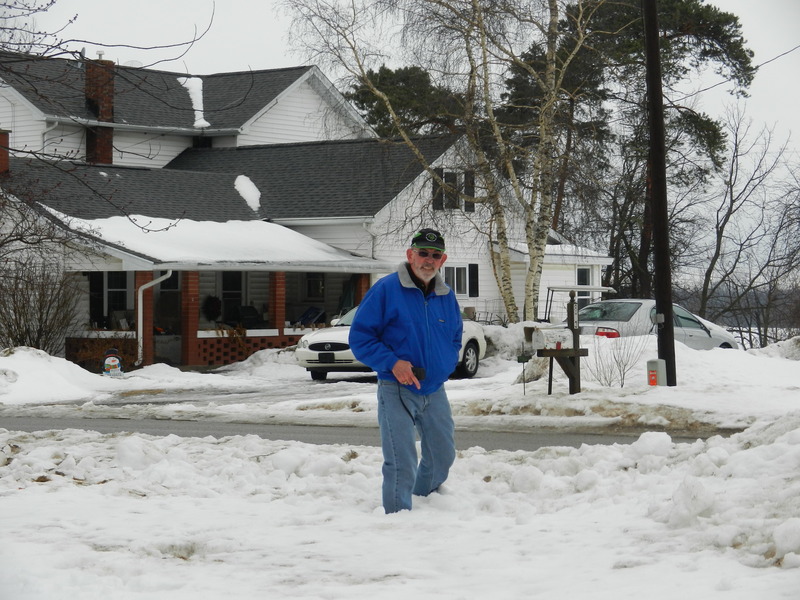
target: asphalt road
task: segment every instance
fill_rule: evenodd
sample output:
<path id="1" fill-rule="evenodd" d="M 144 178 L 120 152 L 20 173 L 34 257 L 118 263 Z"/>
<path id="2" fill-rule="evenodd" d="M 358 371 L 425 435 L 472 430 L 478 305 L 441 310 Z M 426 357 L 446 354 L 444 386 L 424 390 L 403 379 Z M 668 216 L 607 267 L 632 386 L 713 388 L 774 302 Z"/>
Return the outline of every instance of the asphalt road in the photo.
<path id="1" fill-rule="evenodd" d="M 245 435 L 256 435 L 265 439 L 295 441 L 316 444 L 345 444 L 375 446 L 380 445 L 378 429 L 373 427 L 354 427 L 264 424 L 177 420 L 57 417 L 0 417 L 0 427 L 13 431 L 29 432 L 51 430 L 78 429 L 109 433 L 133 432 L 161 436 L 173 434 L 184 437 L 221 437 Z M 565 446 L 578 447 L 584 444 L 599 444 L 630 443 L 638 439 L 639 434 L 634 432 L 628 434 L 593 432 L 575 432 L 539 429 L 528 432 L 509 432 L 462 430 L 456 430 L 456 443 L 458 450 L 478 446 L 488 450 L 530 451 L 549 446 Z M 673 438 L 674 441 L 693 441 L 697 438 Z"/>

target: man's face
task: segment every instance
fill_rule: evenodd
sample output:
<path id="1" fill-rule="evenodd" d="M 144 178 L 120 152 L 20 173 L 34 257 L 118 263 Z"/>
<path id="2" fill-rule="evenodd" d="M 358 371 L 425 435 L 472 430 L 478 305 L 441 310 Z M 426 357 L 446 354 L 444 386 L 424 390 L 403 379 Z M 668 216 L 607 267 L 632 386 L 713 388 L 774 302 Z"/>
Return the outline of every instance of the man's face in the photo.
<path id="1" fill-rule="evenodd" d="M 416 277 L 425 283 L 430 282 L 435 276 L 438 271 L 445 262 L 447 257 L 442 251 L 434 249 L 425 249 L 409 248 L 407 251 L 407 259 L 412 271 Z"/>

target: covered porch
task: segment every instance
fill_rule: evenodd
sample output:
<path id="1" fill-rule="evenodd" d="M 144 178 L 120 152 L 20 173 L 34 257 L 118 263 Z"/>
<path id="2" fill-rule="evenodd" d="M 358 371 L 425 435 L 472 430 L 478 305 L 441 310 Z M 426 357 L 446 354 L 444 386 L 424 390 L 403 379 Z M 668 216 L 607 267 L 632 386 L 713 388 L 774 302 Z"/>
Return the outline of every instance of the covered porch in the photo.
<path id="1" fill-rule="evenodd" d="M 103 246 L 101 255 L 81 259 L 70 268 L 86 288 L 85 324 L 66 339 L 66 358 L 93 370 L 107 348 L 117 348 L 127 369 L 163 362 L 179 367 L 211 367 L 242 361 L 258 350 L 291 346 L 313 327 L 323 326 L 340 312 L 357 304 L 370 287 L 372 274 L 391 272 L 393 265 L 337 249 L 267 221 L 204 224 L 215 232 L 210 243 L 204 235 L 188 235 L 182 247 L 175 247 L 181 236 L 170 235 L 170 245 L 141 247 L 144 235 L 138 227 L 127 227 L 128 238 Z M 191 234 L 191 227 L 183 227 L 182 233 Z M 224 248 L 213 239 L 225 239 Z"/>

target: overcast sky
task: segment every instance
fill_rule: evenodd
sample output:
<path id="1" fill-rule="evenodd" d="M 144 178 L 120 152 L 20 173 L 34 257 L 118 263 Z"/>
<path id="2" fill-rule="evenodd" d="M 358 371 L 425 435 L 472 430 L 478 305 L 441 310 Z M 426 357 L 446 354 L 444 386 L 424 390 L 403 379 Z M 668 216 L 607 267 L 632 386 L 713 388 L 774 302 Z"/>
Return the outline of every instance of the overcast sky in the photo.
<path id="1" fill-rule="evenodd" d="M 195 74 L 274 68 L 306 64 L 302 57 L 292 55 L 287 31 L 289 19 L 277 10 L 274 0 L 175 0 L 138 0 L 134 3 L 110 2 L 106 0 L 60 0 L 47 16 L 38 18 L 39 28 L 53 30 L 54 26 L 77 14 L 78 20 L 64 33 L 66 37 L 107 43 L 146 46 L 169 44 L 189 39 L 206 28 L 213 19 L 210 31 L 178 61 L 161 64 L 159 68 Z M 752 87 L 747 109 L 754 121 L 776 127 L 777 138 L 784 139 L 794 131 L 793 149 L 800 147 L 800 117 L 797 107 L 800 88 L 800 0 L 712 0 L 714 4 L 740 17 L 749 47 L 755 51 L 755 63 L 763 65 Z M 105 57 L 121 63 L 154 63 L 154 53 L 125 48 L 105 48 Z M 717 93 L 707 93 L 700 108 L 712 114 L 720 114 L 724 97 Z M 97 47 L 83 42 L 75 47 L 86 47 L 88 56 L 96 56 Z M 175 57 L 178 51 L 172 50 L 158 57 Z"/>

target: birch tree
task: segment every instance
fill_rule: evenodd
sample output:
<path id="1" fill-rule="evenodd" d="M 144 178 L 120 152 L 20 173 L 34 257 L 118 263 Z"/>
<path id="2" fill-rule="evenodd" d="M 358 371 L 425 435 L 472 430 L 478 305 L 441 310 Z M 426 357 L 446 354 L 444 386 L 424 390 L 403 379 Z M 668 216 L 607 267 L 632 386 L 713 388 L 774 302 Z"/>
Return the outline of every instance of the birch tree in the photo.
<path id="1" fill-rule="evenodd" d="M 467 197 L 462 190 L 447 189 L 449 193 L 459 193 L 464 201 L 481 205 L 489 220 L 473 223 L 495 248 L 495 275 L 510 322 L 519 321 L 520 310 L 511 287 L 510 240 L 513 220 L 520 221 L 529 256 L 522 318 L 535 319 L 545 247 L 552 222 L 557 152 L 555 121 L 562 86 L 573 60 L 587 40 L 586 25 L 604 0 L 572 2 L 569 13 L 563 0 L 510 1 L 501 3 L 478 0 L 284 0 L 294 16 L 295 35 L 312 61 L 342 75 L 342 85 L 359 85 L 380 101 L 401 141 L 410 147 L 434 181 L 444 188 L 449 187 L 421 155 L 394 104 L 374 74 L 386 63 L 419 65 L 461 100 L 457 121 L 465 148 L 464 156 L 479 181 L 474 195 Z M 536 85 L 538 104 L 525 123 L 508 123 L 498 109 L 504 89 L 504 78 L 513 66 L 525 72 Z M 540 68 L 525 60 L 524 53 L 533 46 L 539 47 L 543 61 Z M 570 36 L 564 36 L 560 24 L 564 18 L 571 18 Z"/>

